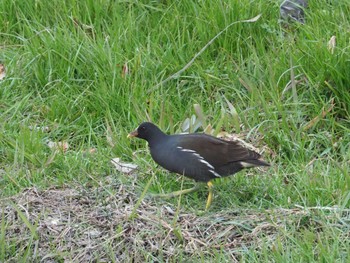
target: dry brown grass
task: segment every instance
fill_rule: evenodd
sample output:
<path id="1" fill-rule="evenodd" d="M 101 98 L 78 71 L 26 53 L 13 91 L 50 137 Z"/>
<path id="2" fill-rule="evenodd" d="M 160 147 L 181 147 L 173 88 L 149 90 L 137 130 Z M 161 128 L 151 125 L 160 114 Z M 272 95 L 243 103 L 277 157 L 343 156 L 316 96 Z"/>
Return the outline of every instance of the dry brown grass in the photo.
<path id="1" fill-rule="evenodd" d="M 187 256 L 193 259 L 210 258 L 216 253 L 224 252 L 227 258 L 234 261 L 238 260 L 242 252 L 252 246 L 259 248 L 267 245 L 272 247 L 277 236 L 282 237 L 281 233 L 291 226 L 297 226 L 310 219 L 311 212 L 301 208 L 293 209 L 278 209 L 262 211 L 243 210 L 237 211 L 228 211 L 212 214 L 208 213 L 200 215 L 183 211 L 176 211 L 164 202 L 160 205 L 151 200 L 143 200 L 137 209 L 136 217 L 132 218 L 130 216 L 138 198 L 132 186 L 126 186 L 118 184 L 118 195 L 112 195 L 106 188 L 84 189 L 80 187 L 60 189 L 53 188 L 43 191 L 39 191 L 34 188 L 28 189 L 18 196 L 3 200 L 1 205 L 6 232 L 5 239 L 7 244 L 11 244 L 17 252 L 12 257 L 13 262 L 28 249 L 31 251 L 31 259 L 35 261 L 39 259 L 43 262 L 110 262 L 112 259 L 117 262 L 131 261 L 136 262 L 158 259 L 174 261 L 180 256 Z M 23 215 L 28 219 L 27 223 L 23 219 Z M 28 226 L 28 221 L 32 227 L 32 232 Z M 36 233 L 33 237 L 33 228 Z"/>

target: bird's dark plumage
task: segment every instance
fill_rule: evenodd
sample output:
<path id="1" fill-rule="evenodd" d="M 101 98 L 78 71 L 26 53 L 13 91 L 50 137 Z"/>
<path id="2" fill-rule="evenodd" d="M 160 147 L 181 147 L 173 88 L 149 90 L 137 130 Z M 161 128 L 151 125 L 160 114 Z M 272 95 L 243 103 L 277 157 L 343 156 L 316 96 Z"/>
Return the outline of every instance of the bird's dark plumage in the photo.
<path id="1" fill-rule="evenodd" d="M 160 130 L 157 126 L 149 122 L 144 122 L 133 132 L 128 135 L 131 137 L 137 137 L 148 141 L 151 154 L 154 161 L 169 171 L 184 175 L 197 181 L 204 182 L 208 182 L 213 179 L 226 176 L 231 175 L 245 168 L 260 166 L 269 166 L 269 164 L 261 159 L 261 155 L 256 152 L 249 149 L 244 145 L 237 141 L 226 141 L 209 135 L 197 133 L 193 134 L 187 134 L 167 135 Z"/>
<path id="2" fill-rule="evenodd" d="M 280 6 L 280 12 L 281 18 L 287 21 L 289 20 L 296 21 L 303 23 L 305 22 L 305 12 L 304 12 L 308 5 L 307 0 L 284 0 Z"/>

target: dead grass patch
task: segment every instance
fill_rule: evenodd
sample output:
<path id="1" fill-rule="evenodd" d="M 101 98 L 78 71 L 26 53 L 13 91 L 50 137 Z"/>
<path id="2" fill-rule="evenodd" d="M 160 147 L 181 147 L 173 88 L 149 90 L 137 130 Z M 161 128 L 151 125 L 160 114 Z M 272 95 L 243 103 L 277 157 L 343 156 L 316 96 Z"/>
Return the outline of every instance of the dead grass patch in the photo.
<path id="1" fill-rule="evenodd" d="M 217 253 L 224 252 L 227 257 L 237 261 L 241 253 L 252 246 L 259 247 L 273 244 L 275 239 L 290 228 L 302 227 L 313 222 L 311 215 L 313 211 L 300 208 L 292 209 L 277 209 L 260 211 L 252 210 L 228 211 L 217 213 L 207 213 L 200 215 L 183 211 L 177 212 L 169 205 L 163 202 L 159 204 L 151 200 L 143 200 L 137 210 L 137 216 L 131 220 L 130 215 L 138 199 L 132 186 L 127 186 L 120 184 L 116 187 L 118 194 L 114 195 L 105 188 L 84 189 L 80 187 L 59 189 L 53 188 L 43 191 L 31 188 L 16 196 L 1 201 L 2 217 L 5 221 L 5 238 L 6 246 L 17 252 L 5 256 L 15 261 L 27 251 L 31 251 L 30 259 L 35 260 L 39 259 L 43 262 L 88 262 L 92 261 L 105 262 L 115 261 L 119 262 L 132 260 L 136 262 L 161 258 L 169 260 L 176 259 L 179 255 L 188 257 L 207 258 L 213 257 Z M 28 221 L 23 220 L 23 214 Z"/>

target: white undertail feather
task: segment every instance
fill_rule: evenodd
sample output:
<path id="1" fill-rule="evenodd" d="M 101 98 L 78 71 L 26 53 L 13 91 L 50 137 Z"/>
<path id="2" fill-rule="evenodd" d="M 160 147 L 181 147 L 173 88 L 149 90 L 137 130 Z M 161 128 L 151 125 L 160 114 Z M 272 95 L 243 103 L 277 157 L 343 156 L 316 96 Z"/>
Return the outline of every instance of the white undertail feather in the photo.
<path id="1" fill-rule="evenodd" d="M 244 161 L 240 162 L 239 161 L 240 165 L 241 165 L 245 168 L 256 167 L 256 165 L 246 162 L 242 162 Z"/>

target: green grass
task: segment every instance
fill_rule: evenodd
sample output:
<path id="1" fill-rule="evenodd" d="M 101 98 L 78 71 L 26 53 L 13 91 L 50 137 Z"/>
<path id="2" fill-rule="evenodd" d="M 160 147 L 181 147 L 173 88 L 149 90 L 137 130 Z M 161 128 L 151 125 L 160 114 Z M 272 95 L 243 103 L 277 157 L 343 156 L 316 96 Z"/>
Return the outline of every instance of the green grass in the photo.
<path id="1" fill-rule="evenodd" d="M 137 163 L 141 169 L 136 182 L 139 196 L 150 178 L 150 174 L 156 173 L 149 190 L 150 193 L 177 191 L 181 186 L 181 178 L 166 172 L 154 164 L 143 141 L 130 141 L 125 136 L 141 122 L 150 119 L 168 133 L 180 132 L 183 121 L 195 113 L 193 104 L 200 104 L 208 122 L 217 130 L 248 133 L 247 140 L 260 147 L 267 146 L 264 156 L 273 166 L 267 171 L 250 170 L 215 182 L 215 198 L 209 214 L 238 209 L 264 210 L 278 208 L 293 209 L 294 205 L 349 208 L 350 168 L 350 41 L 350 8 L 346 0 L 310 2 L 305 25 L 294 25 L 288 29 L 282 28 L 278 22 L 279 6 L 277 1 L 122 1 L 15 1 L 3 0 L 0 6 L 0 62 L 6 66 L 6 76 L 0 83 L 0 197 L 4 199 L 21 193 L 27 188 L 45 189 L 72 186 L 95 187 L 105 183 L 106 176 L 114 176 L 127 185 L 134 181 L 117 173 L 110 164 L 110 159 L 117 156 L 128 162 Z M 237 248 L 240 261 L 253 262 L 269 261 L 282 262 L 293 261 L 344 262 L 348 260 L 349 240 L 344 233 L 348 233 L 350 225 L 348 215 L 341 228 L 335 228 L 330 219 L 321 214 L 318 221 L 322 227 L 307 223 L 297 231 L 293 227 L 284 229 L 272 247 L 265 245 Z M 25 260 L 32 256 L 36 236 L 17 249 L 24 252 L 18 255 L 3 233 L 7 227 L 2 213 L 0 241 L 0 262 L 15 258 Z M 207 192 L 203 191 L 182 197 L 180 208 L 186 213 L 203 214 Z M 262 13 L 261 19 L 253 23 L 237 23 L 224 32 L 203 52 L 185 72 L 157 87 L 163 80 L 180 70 L 217 34 L 232 22 L 253 18 Z M 68 141 L 69 151 L 55 153 L 45 145 L 47 141 Z M 229 252 L 224 249 L 213 254 L 215 260 L 230 260 Z M 336 45 L 333 55 L 326 46 L 332 35 L 336 35 Z M 176 252 L 177 257 L 187 261 L 189 256 L 178 246 Z M 233 105 L 238 115 L 238 123 L 229 106 L 226 99 Z M 125 77 L 122 73 L 122 67 L 126 62 L 130 71 Z M 294 74 L 296 87 L 286 88 Z M 114 133 L 110 136 L 114 146 L 106 138 L 108 128 Z M 146 250 L 139 249 L 140 254 L 150 261 Z M 192 181 L 185 179 L 183 187 L 192 187 Z M 31 127 L 49 127 L 49 133 Z M 178 199 L 172 199 L 169 203 L 176 208 Z M 22 224 L 37 224 L 26 219 Z M 85 153 L 91 149 L 97 149 L 94 154 Z"/>

